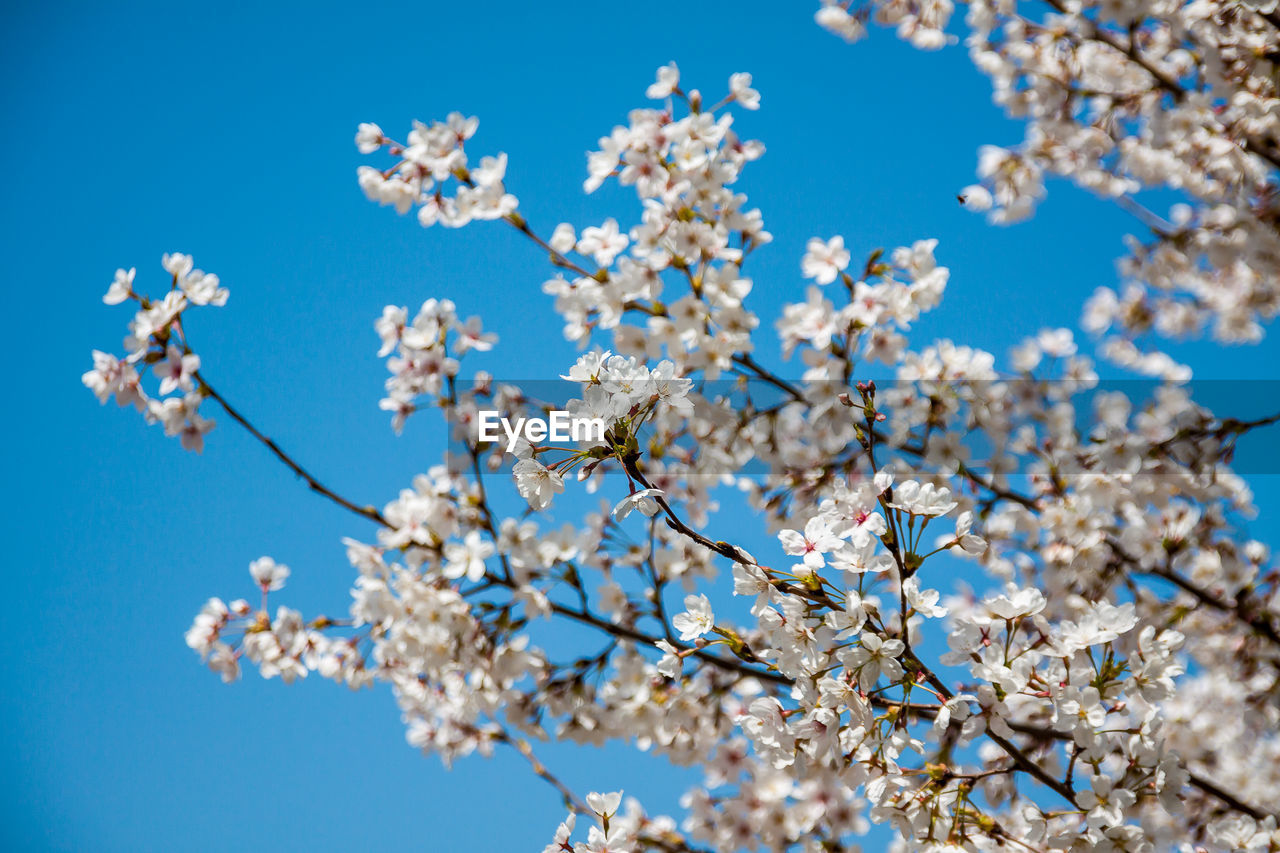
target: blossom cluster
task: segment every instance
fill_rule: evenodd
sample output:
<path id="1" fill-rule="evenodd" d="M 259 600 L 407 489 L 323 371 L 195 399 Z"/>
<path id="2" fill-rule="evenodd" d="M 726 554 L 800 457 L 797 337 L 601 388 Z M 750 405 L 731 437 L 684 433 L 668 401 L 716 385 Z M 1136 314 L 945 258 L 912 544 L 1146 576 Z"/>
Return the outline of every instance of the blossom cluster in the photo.
<path id="1" fill-rule="evenodd" d="M 1095 332 L 1113 328 L 1125 339 L 1154 334 L 1176 338 L 1208 334 L 1223 342 L 1257 341 L 1263 334 L 1263 323 L 1280 312 L 1280 233 L 1276 225 L 1280 202 L 1274 192 L 1280 167 L 1280 79 L 1276 73 L 1275 45 L 1280 37 L 1280 14 L 1273 3 L 1218 0 L 1149 3 L 1051 0 L 1041 5 L 981 0 L 967 4 L 964 41 L 974 65 L 992 81 L 995 100 L 1009 116 L 1026 122 L 1023 142 L 1011 147 L 983 146 L 978 158 L 979 183 L 961 190 L 962 203 L 1000 223 L 1026 219 L 1045 196 L 1046 177 L 1060 176 L 1133 212 L 1150 236 L 1131 239 L 1121 288 L 1101 288 L 1090 302 L 1085 325 Z M 924 50 L 943 46 L 953 7 L 951 0 L 870 0 L 864 3 L 824 0 L 815 18 L 821 26 L 850 41 L 863 37 L 868 20 L 896 27 L 899 35 Z M 1165 214 L 1147 209 L 1137 197 L 1153 189 L 1173 195 Z"/>
<path id="2" fill-rule="evenodd" d="M 399 162 L 384 171 L 363 165 L 359 171 L 359 184 L 370 200 L 392 207 L 403 214 L 416 207 L 419 221 L 425 228 L 438 223 L 451 227 L 460 227 L 473 220 L 492 220 L 513 214 L 519 201 L 506 191 L 503 184 L 507 163 L 507 156 L 483 157 L 477 166 L 470 168 L 464 146 L 477 130 L 479 120 L 453 113 L 444 121 L 428 125 L 416 123 L 403 144 L 388 139 L 377 125 L 366 123 L 360 125 L 355 141 L 361 153 L 369 154 L 384 148 Z M 447 195 L 445 189 L 452 180 L 455 184 L 452 195 Z"/>
<path id="3" fill-rule="evenodd" d="M 470 317 L 464 323 L 457 317 L 455 304 L 449 299 L 439 300 L 432 298 L 425 301 L 410 323 L 406 307 L 387 305 L 374 326 L 382 342 L 378 357 L 388 357 L 388 368 L 392 375 L 386 381 L 387 396 L 379 403 L 382 409 L 392 412 L 393 426 L 398 433 L 407 419 L 417 408 L 417 400 L 424 396 L 439 398 L 459 371 L 459 358 L 471 351 L 484 352 L 491 350 L 498 336 L 482 331 L 480 317 Z"/>
<path id="4" fill-rule="evenodd" d="M 536 402 L 484 374 L 462 389 L 458 359 L 494 342 L 448 300 L 429 299 L 415 316 L 392 305 L 375 324 L 392 373 L 384 402 L 398 428 L 414 410 L 438 408 L 453 424 L 466 456 L 431 468 L 378 510 L 309 485 L 377 527 L 371 536 L 343 541 L 355 576 L 348 613 L 338 620 L 267 605 L 290 571 L 267 557 L 249 566 L 261 602 L 208 600 L 186 639 L 224 679 L 235 680 L 243 662 L 288 681 L 315 673 L 354 688 L 388 684 L 404 719 L 409 743 L 446 761 L 511 747 L 562 795 L 571 814 L 549 836 L 548 852 L 849 849 L 875 822 L 895 829 L 894 850 L 1280 850 L 1280 579 L 1268 548 L 1241 528 L 1252 496 L 1230 461 L 1237 438 L 1280 417 L 1248 422 L 1214 416 L 1176 382 L 1159 382 L 1148 399 L 1100 389 L 1096 364 L 1069 329 L 1032 329 L 1007 360 L 955 340 L 912 340 L 913 325 L 940 302 L 951 277 L 929 239 L 855 260 L 841 235 L 812 237 L 795 269 L 804 300 L 787 303 L 772 328 L 779 357 L 799 362 L 798 379 L 777 373 L 757 351 L 749 256 L 772 239 L 737 183 L 764 147 L 736 136 L 732 110 L 760 106 L 749 75 L 733 75 L 726 96 L 712 106 L 668 64 L 645 93 L 662 105 L 634 111 L 588 155 L 586 190 L 612 180 L 637 192 L 639 221 L 535 231 L 502 188 L 505 157 L 468 169 L 461 146 L 477 129 L 472 119 L 416 126 L 404 146 L 363 124 L 356 141 L 367 154 L 386 147 L 401 161 L 389 171 L 360 170 L 367 193 L 429 223 L 499 218 L 548 252 L 555 274 L 545 285 L 568 338 L 586 350 L 563 378 L 578 387 L 566 410 L 606 422 L 605 438 L 570 447 L 517 441 L 511 481 L 490 479 L 507 450 L 464 428 L 483 405 L 505 413 Z M 654 816 L 616 792 L 576 797 L 532 751 L 542 741 L 630 744 L 702 775 L 681 799 L 682 817 Z M 1108 87 L 1148 83 L 1125 68 L 1165 48 L 1137 11 L 1112 4 L 1099 13 L 1133 22 L 1131 50 L 1085 48 L 1079 11 L 1054 18 L 1071 73 L 1092 80 L 1099 62 L 1118 66 Z M 875 17 L 923 48 L 944 44 L 950 2 L 889 3 L 861 9 L 825 2 L 818 22 L 852 39 Z M 1041 33 L 1006 7 L 970 6 L 994 55 L 1041 62 Z M 1023 212 L 1037 185 L 1017 170 L 1046 165 L 1026 151 L 989 159 L 990 197 L 1006 217 Z M 1126 337 L 1100 344 L 1099 355 L 1135 373 L 1186 378 Z M 555 515 L 570 471 L 601 503 L 570 522 Z M 174 313 L 162 326 L 134 324 L 144 361 L 181 332 Z M 1157 100 L 1107 87 L 1105 101 L 1153 124 Z M 563 659 L 546 622 L 577 632 L 576 657 Z M 750 552 L 737 542 L 746 520 L 769 534 Z M 104 397 L 128 385 L 98 370 L 89 384 Z M 501 487 L 528 504 L 506 516 L 491 493 Z M 1084 142 L 1053 137 L 1064 151 L 1090 152 Z M 1238 257 L 1206 253 L 1196 268 Z M 871 365 L 894 381 L 864 380 Z M 1226 158 L 1247 182 L 1248 162 Z"/>
<path id="5" fill-rule="evenodd" d="M 136 269 L 118 270 L 102 301 L 110 306 L 133 300 L 138 307 L 124 342 L 126 354 L 123 358 L 96 349 L 93 353 L 93 369 L 83 374 L 82 381 L 102 403 L 113 397 L 119 406 L 133 405 L 151 423 L 161 423 L 167 436 L 178 436 L 184 448 L 199 452 L 203 447 L 204 436 L 214 425 L 214 420 L 200 415 L 200 405 L 211 391 L 199 377 L 200 357 L 189 347 L 182 323 L 183 313 L 194 306 L 225 306 L 230 292 L 221 286 L 218 277 L 195 268 L 191 256 L 176 253 L 163 255 L 162 265 L 171 278 L 169 289 L 162 298 L 153 299 L 134 291 Z M 142 382 L 149 371 L 158 382 L 156 390 L 148 394 Z"/>

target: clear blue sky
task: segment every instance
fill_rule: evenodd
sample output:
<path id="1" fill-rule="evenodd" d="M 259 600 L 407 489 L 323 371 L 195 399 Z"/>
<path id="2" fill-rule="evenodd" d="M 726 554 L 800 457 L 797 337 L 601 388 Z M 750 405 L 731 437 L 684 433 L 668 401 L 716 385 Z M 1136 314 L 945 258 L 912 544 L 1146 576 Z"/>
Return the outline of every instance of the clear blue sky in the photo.
<path id="1" fill-rule="evenodd" d="M 8 183 L 0 202 L 14 371 L 3 424 L 8 565 L 0 782 L 0 849 L 86 851 L 417 849 L 540 850 L 562 815 L 555 798 L 510 757 L 465 762 L 450 775 L 406 746 L 395 705 L 385 688 L 353 695 L 320 680 L 288 688 L 252 675 L 230 688 L 202 668 L 181 637 L 204 598 L 248 593 L 247 562 L 267 552 L 295 569 L 285 600 L 307 612 L 344 610 L 350 574 L 338 538 L 373 535 L 367 526 L 310 495 L 225 417 L 202 457 L 188 454 L 132 413 L 100 406 L 78 381 L 93 348 L 118 350 L 128 312 L 99 302 L 116 266 L 138 266 L 140 287 L 157 287 L 161 252 L 190 252 L 232 290 L 228 308 L 200 312 L 191 333 L 210 379 L 284 446 L 356 500 L 382 503 L 440 456 L 440 429 L 421 424 L 396 439 L 377 405 L 385 373 L 371 326 L 383 305 L 449 296 L 503 337 L 495 358 L 519 356 L 522 379 L 559 374 L 573 355 L 539 286 L 548 273 L 542 255 L 500 224 L 428 231 L 364 200 L 355 183 L 355 124 L 374 120 L 391 132 L 459 109 L 482 119 L 474 151 L 509 153 L 508 185 L 534 224 L 635 219 L 626 194 L 581 195 L 586 152 L 641 99 L 657 65 L 676 59 L 688 84 L 719 93 L 731 71 L 752 71 L 764 105 L 740 124 L 769 147 L 742 183 L 777 239 L 753 259 L 754 307 L 769 323 L 783 302 L 803 298 L 798 262 L 806 238 L 842 232 L 855 255 L 933 235 L 953 278 L 943 307 L 918 327 L 916 341 L 944 335 L 999 352 L 1044 325 L 1074 325 L 1086 294 L 1112 281 L 1129 217 L 1058 182 L 1033 223 L 997 230 L 957 206 L 954 192 L 971 181 L 979 144 L 1016 142 L 1021 132 L 991 107 L 988 88 L 959 47 L 923 55 L 882 32 L 851 48 L 812 24 L 813 4 L 735 2 L 679 3 L 652 16 L 634 5 L 589 3 L 243 4 L 9 4 L 0 15 L 0 106 L 11 130 L 0 138 Z M 580 791 L 625 786 L 657 811 L 674 809 L 679 793 L 653 763 L 585 750 L 554 750 L 548 757 Z M 1205 375 L 1275 379 L 1276 343 L 1195 358 Z M 1260 482 L 1264 505 L 1277 506 L 1272 486 Z M 767 333 L 761 345 L 772 363 L 777 348 Z"/>

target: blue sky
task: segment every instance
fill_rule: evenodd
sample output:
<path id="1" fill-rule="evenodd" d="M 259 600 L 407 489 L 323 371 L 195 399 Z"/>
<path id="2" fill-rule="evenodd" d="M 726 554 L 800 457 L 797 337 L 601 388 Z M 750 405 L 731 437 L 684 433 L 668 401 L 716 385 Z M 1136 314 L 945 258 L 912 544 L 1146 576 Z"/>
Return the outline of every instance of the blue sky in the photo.
<path id="1" fill-rule="evenodd" d="M 762 210 L 776 242 L 753 258 L 754 309 L 770 322 L 782 303 L 803 298 L 798 259 L 809 236 L 843 233 L 855 256 L 932 235 L 953 275 L 944 306 L 917 326 L 915 341 L 946 336 L 999 353 L 1042 326 L 1074 325 L 1086 294 L 1113 281 L 1129 216 L 1058 182 L 1034 222 L 1000 230 L 958 207 L 954 193 L 971 180 L 978 145 L 1016 142 L 1021 131 L 991 106 L 988 86 L 958 47 L 923 55 L 883 32 L 852 48 L 816 28 L 810 4 L 737 2 L 688 3 L 653 15 L 623 4 L 219 4 L 9 5 L 0 28 L 0 107 L 12 123 L 0 144 L 7 167 L 0 222 L 8 262 L 9 334 L 18 358 L 4 421 L 9 580 L 3 688 L 0 847 L 18 850 L 433 849 L 468 840 L 472 849 L 541 849 L 562 815 L 555 797 L 510 756 L 464 762 L 450 775 L 409 748 L 388 691 L 353 694 L 321 681 L 289 687 L 250 676 L 229 688 L 201 668 L 181 637 L 204 598 L 248 593 L 247 562 L 268 552 L 295 570 L 284 600 L 308 612 L 344 610 L 350 574 L 338 538 L 372 536 L 369 526 L 314 497 L 224 417 L 202 456 L 188 454 L 132 413 L 100 406 L 78 381 L 93 348 L 118 351 L 128 312 L 99 302 L 116 267 L 138 266 L 140 288 L 159 288 L 162 252 L 187 251 L 232 290 L 226 309 L 200 311 L 191 333 L 211 382 L 331 485 L 361 502 L 382 503 L 440 457 L 442 431 L 417 423 L 396 439 L 377 405 L 385 373 L 371 327 L 383 306 L 448 296 L 503 338 L 491 365 L 508 379 L 553 377 L 574 358 L 540 285 L 548 273 L 543 255 L 498 223 L 428 231 L 364 200 L 355 183 L 355 124 L 373 120 L 397 136 L 410 122 L 460 110 L 482 119 L 474 151 L 509 153 L 508 185 L 535 226 L 635 218 L 630 193 L 581 194 L 586 152 L 642 99 L 656 66 L 677 59 L 687 83 L 718 94 L 732 71 L 752 71 L 764 105 L 738 125 L 769 148 L 740 184 Z M 673 809 L 683 785 L 620 751 L 557 749 L 548 758 L 578 790 L 628 788 L 656 811 Z M 1276 379 L 1276 343 L 1242 351 L 1190 351 L 1201 376 Z M 1275 489 L 1259 479 L 1263 534 Z M 763 335 L 763 359 L 776 364 L 776 343 Z"/>

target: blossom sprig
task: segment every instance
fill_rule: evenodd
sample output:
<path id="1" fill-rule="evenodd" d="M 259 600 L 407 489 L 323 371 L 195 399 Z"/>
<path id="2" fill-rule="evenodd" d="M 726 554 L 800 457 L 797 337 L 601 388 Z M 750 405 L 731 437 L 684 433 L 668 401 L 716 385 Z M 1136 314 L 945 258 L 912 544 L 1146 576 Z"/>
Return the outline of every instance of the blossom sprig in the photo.
<path id="1" fill-rule="evenodd" d="M 208 599 L 186 634 L 186 642 L 227 683 L 241 677 L 241 659 L 254 663 L 264 679 L 278 677 L 288 684 L 314 671 L 356 689 L 373 684 L 373 674 L 355 643 L 346 638 L 332 638 L 325 630 L 350 626 L 352 622 L 319 617 L 306 623 L 298 611 L 281 605 L 272 618 L 268 606 L 268 593 L 283 589 L 291 570 L 268 557 L 263 557 L 250 563 L 249 571 L 262 596 L 261 606 L 255 611 L 244 598 L 225 603 L 219 598 Z"/>
<path id="2" fill-rule="evenodd" d="M 497 341 L 496 334 L 483 331 L 480 318 L 472 316 L 463 322 L 457 314 L 456 306 L 451 300 L 431 298 L 425 301 L 410 322 L 406 307 L 388 305 L 375 323 L 375 329 L 381 341 L 378 357 L 386 357 L 390 376 L 386 381 L 387 396 L 379 402 L 380 409 L 392 412 L 392 426 L 398 434 L 410 415 L 420 408 L 419 398 L 428 397 L 434 403 L 451 410 L 461 402 L 453 394 L 453 379 L 459 374 L 461 358 L 470 352 L 489 352 Z M 479 374 L 476 391 L 486 392 L 485 374 Z"/>
<path id="3" fill-rule="evenodd" d="M 393 207 L 402 215 L 416 206 L 418 220 L 425 228 L 438 223 L 450 227 L 460 227 L 474 220 L 492 220 L 511 216 L 519 205 L 516 197 L 506 192 L 503 182 L 507 165 L 507 155 L 485 156 L 476 167 L 469 164 L 465 144 L 476 132 L 479 120 L 451 112 L 446 121 L 428 125 L 416 121 L 405 143 L 394 142 L 375 124 L 361 123 L 356 136 L 356 144 L 361 153 L 370 154 L 384 149 L 399 161 L 383 171 L 367 165 L 358 169 L 359 184 L 370 200 Z M 446 194 L 446 187 L 453 182 L 453 195 Z"/>
<path id="4" fill-rule="evenodd" d="M 1184 338 L 1208 335 L 1221 342 L 1259 341 L 1280 307 L 1277 197 L 1270 191 L 1280 173 L 1280 119 L 1271 108 L 1280 91 L 1269 50 L 1280 36 L 1280 18 L 1269 3 L 1239 5 L 1221 0 L 1163 5 L 1051 2 L 1033 12 L 985 0 L 968 6 L 966 43 L 975 67 L 992 80 L 994 101 L 1026 126 L 1022 143 L 1005 147 L 985 145 L 978 150 L 978 182 L 959 191 L 959 202 L 999 224 L 1027 219 L 1046 198 L 1045 180 L 1058 175 L 1130 212 L 1150 236 L 1129 238 L 1121 287 L 1101 287 L 1086 308 L 1085 327 L 1099 333 L 1111 329 L 1132 346 L 1111 346 L 1112 358 L 1141 362 L 1132 345 L 1140 337 Z M 880 0 L 852 3 L 823 0 L 816 16 L 818 24 L 851 42 L 863 36 L 870 21 L 898 28 L 899 36 L 926 50 L 940 46 L 954 6 L 950 0 L 910 3 Z M 1144 207 L 1140 194 L 1155 188 L 1173 195 L 1166 214 Z M 1153 360 L 1165 355 L 1155 344 L 1145 348 Z"/>
<path id="5" fill-rule="evenodd" d="M 213 428 L 215 421 L 200 414 L 200 406 L 210 393 L 198 375 L 202 360 L 188 346 L 182 323 L 184 312 L 195 306 L 225 306 L 229 294 L 216 276 L 195 268 L 191 256 L 176 253 L 163 255 L 162 266 L 170 275 L 170 287 L 163 297 L 151 298 L 134 290 L 136 269 L 118 270 L 102 301 L 111 306 L 132 300 L 138 307 L 124 342 L 126 353 L 124 359 L 96 349 L 93 353 L 94 368 L 83 375 L 81 380 L 103 404 L 113 396 L 119 406 L 134 405 L 149 423 L 161 423 L 167 435 L 179 437 L 184 448 L 201 452 L 205 435 Z M 148 372 L 157 380 L 157 388 L 149 394 L 142 383 Z"/>
<path id="6" fill-rule="evenodd" d="M 810 287 L 806 302 L 787 304 L 776 325 L 783 344 L 784 355 L 791 355 L 798 347 L 807 369 L 801 378 L 807 380 L 839 378 L 848 383 L 861 362 L 895 364 L 903 357 L 907 339 L 901 334 L 924 313 L 938 305 L 949 278 L 949 269 L 937 264 L 934 256 L 937 240 L 919 240 L 911 246 L 893 249 L 886 261 L 881 249 L 870 253 L 858 278 L 848 271 L 851 253 L 844 247 L 843 238 L 838 235 L 829 240 L 811 239 L 801 263 L 802 273 L 822 287 L 838 280 L 844 285 L 844 301 L 840 306 L 824 295 L 826 288 Z"/>

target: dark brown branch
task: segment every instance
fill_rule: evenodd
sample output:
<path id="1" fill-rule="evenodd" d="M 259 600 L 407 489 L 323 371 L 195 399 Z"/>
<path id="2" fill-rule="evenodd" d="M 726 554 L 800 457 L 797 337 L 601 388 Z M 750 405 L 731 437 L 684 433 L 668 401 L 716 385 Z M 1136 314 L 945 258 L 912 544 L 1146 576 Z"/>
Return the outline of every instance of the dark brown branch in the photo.
<path id="1" fill-rule="evenodd" d="M 241 425 L 254 437 L 265 446 L 282 462 L 299 477 L 305 481 L 310 489 L 322 495 L 345 509 L 386 527 L 388 522 L 377 509 L 371 505 L 360 506 L 336 493 L 321 483 L 309 472 L 296 462 L 271 439 L 262 433 L 210 385 L 200 373 L 196 372 L 194 376 L 201 391 L 207 396 L 215 400 L 231 418 Z"/>

